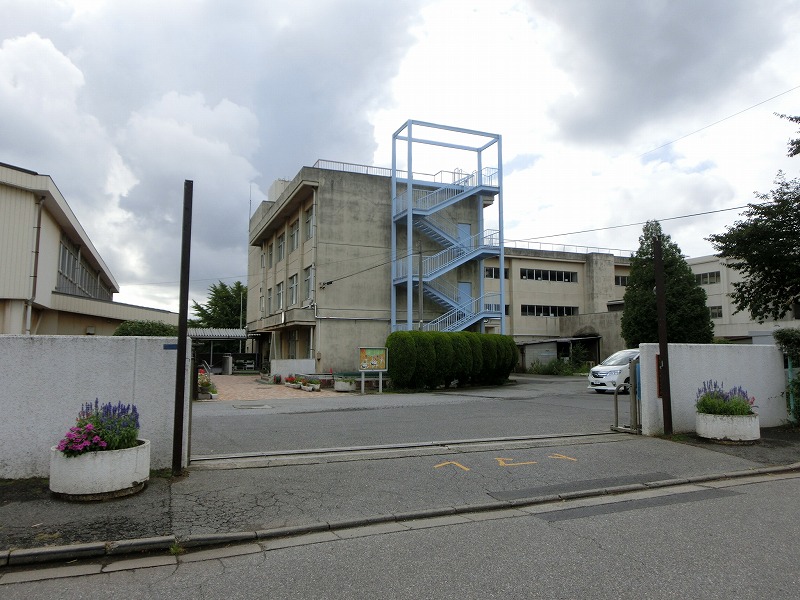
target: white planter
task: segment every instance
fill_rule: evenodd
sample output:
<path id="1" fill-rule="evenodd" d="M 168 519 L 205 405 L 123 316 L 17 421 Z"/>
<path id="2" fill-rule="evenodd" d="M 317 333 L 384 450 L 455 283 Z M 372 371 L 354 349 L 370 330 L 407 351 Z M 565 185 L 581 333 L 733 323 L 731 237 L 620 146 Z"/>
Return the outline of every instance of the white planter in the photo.
<path id="1" fill-rule="evenodd" d="M 89 452 L 76 456 L 69 457 L 55 447 L 51 447 L 49 487 L 51 491 L 68 499 L 81 500 L 97 500 L 130 495 L 142 490 L 149 479 L 150 467 L 150 441 L 142 439 L 136 447 L 120 450 Z"/>
<path id="2" fill-rule="evenodd" d="M 697 412 L 696 417 L 696 432 L 699 437 L 712 440 L 738 442 L 752 442 L 760 439 L 760 431 L 758 415 L 716 415 Z"/>
<path id="3" fill-rule="evenodd" d="M 338 381 L 334 381 L 334 390 L 338 392 L 350 392 L 356 390 L 356 384 L 352 382 Z"/>

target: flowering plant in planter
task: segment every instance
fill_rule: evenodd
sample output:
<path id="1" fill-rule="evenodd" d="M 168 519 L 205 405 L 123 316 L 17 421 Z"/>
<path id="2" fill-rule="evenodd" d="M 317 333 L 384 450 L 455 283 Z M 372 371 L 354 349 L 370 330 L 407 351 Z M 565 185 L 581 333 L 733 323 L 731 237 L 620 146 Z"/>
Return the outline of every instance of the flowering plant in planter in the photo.
<path id="1" fill-rule="evenodd" d="M 290 384 L 294 384 L 296 383 L 296 379 L 293 375 L 289 375 L 284 379 L 285 383 Z"/>
<path id="2" fill-rule="evenodd" d="M 721 415 L 749 415 L 754 414 L 755 396 L 749 396 L 747 391 L 740 386 L 733 387 L 726 392 L 722 384 L 710 380 L 702 384 L 697 393 L 696 408 L 698 413 Z"/>
<path id="3" fill-rule="evenodd" d="M 211 386 L 211 378 L 206 372 L 202 371 L 198 375 L 198 387 L 202 388 L 206 388 Z"/>
<path id="4" fill-rule="evenodd" d="M 115 405 L 108 403 L 100 405 L 97 398 L 94 403 L 85 403 L 79 413 L 75 426 L 71 427 L 65 436 L 54 448 L 67 456 L 77 456 L 88 452 L 110 450 L 117 450 L 135 447 L 138 443 L 139 421 L 139 415 L 136 406 L 131 404 L 125 405 L 119 402 Z"/>

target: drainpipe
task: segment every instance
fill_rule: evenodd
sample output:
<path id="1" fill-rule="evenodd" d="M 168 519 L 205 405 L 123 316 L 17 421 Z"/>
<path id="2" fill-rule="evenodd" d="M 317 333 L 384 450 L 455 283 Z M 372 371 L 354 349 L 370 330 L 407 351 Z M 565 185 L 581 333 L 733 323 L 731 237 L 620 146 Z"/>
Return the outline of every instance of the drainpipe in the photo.
<path id="1" fill-rule="evenodd" d="M 33 262 L 31 278 L 31 294 L 29 299 L 26 303 L 26 311 L 25 334 L 31 336 L 31 327 L 33 304 L 35 300 L 36 296 L 38 276 L 38 271 L 39 253 L 41 233 L 41 225 L 44 195 L 37 200 L 37 222 L 35 228 L 36 232 L 35 236 L 34 247 L 32 251 L 33 255 Z"/>

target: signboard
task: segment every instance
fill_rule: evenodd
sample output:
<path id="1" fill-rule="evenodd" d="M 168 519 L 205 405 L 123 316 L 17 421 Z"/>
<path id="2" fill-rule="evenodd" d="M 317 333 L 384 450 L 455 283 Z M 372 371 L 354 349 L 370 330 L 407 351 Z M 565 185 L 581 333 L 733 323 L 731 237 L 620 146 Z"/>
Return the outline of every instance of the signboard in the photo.
<path id="1" fill-rule="evenodd" d="M 366 347 L 359 347 L 359 371 L 386 371 L 388 362 L 387 359 L 389 350 L 385 347 L 374 348 Z"/>

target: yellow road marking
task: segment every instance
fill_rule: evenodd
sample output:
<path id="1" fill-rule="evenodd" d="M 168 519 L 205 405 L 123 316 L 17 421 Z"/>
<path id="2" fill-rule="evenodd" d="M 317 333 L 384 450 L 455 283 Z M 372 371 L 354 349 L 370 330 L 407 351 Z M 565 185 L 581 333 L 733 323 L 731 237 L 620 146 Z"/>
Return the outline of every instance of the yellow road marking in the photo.
<path id="1" fill-rule="evenodd" d="M 498 463 L 498 465 L 503 467 L 510 466 L 520 466 L 524 465 L 537 464 L 537 461 L 529 461 L 516 463 L 512 462 L 516 459 L 508 458 L 494 458 Z"/>
<path id="2" fill-rule="evenodd" d="M 560 454 L 553 454 L 548 456 L 548 458 L 556 459 L 560 459 L 572 461 L 577 462 L 577 459 Z"/>
<path id="3" fill-rule="evenodd" d="M 465 471 L 469 471 L 470 469 L 457 462 L 453 461 L 447 461 L 449 462 L 444 462 L 434 466 L 434 468 L 438 468 L 449 465 L 453 465 Z"/>

